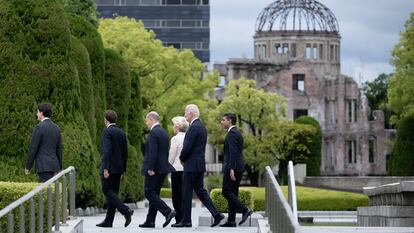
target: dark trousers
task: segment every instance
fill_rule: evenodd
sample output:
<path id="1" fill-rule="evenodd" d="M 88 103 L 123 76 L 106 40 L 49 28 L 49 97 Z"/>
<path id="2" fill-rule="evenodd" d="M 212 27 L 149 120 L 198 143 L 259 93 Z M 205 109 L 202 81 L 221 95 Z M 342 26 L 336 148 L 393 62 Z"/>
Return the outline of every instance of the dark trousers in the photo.
<path id="1" fill-rule="evenodd" d="M 110 174 L 110 176 L 106 179 L 101 175 L 102 190 L 106 198 L 107 206 L 107 213 L 105 218 L 105 222 L 110 223 L 112 224 L 113 222 L 116 210 L 117 209 L 120 213 L 124 215 L 128 212 L 129 208 L 121 202 L 121 201 L 118 196 L 119 189 L 120 185 L 121 174 Z"/>
<path id="2" fill-rule="evenodd" d="M 204 188 L 203 180 L 204 176 L 204 172 L 183 172 L 183 188 L 182 193 L 183 203 L 182 208 L 183 214 L 182 219 L 182 223 L 191 223 L 191 219 L 192 197 L 192 191 L 194 190 L 202 203 L 209 211 L 214 217 L 220 214 L 220 213 L 215 207 L 208 193 Z"/>
<path id="3" fill-rule="evenodd" d="M 39 174 L 38 172 L 39 182 L 39 183 L 43 183 L 50 179 L 54 176 L 54 172 L 40 172 Z"/>
<path id="4" fill-rule="evenodd" d="M 176 216 L 175 217 L 176 223 L 177 223 L 181 222 L 182 216 L 182 182 L 183 172 L 181 171 L 177 171 L 179 172 L 175 172 L 171 173 L 171 177 L 172 195 L 172 200 L 174 208 L 176 212 Z"/>
<path id="5" fill-rule="evenodd" d="M 240 182 L 243 174 L 243 172 L 235 172 L 235 176 L 236 180 L 234 181 L 230 179 L 230 172 L 228 171 L 223 174 L 222 195 L 227 199 L 229 206 L 228 218 L 227 221 L 230 222 L 235 222 L 236 212 L 243 213 L 248 210 L 247 209 L 241 202 L 238 198 L 238 194 Z"/>
<path id="6" fill-rule="evenodd" d="M 168 215 L 171 211 L 171 209 L 160 197 L 160 191 L 164 181 L 164 179 L 166 175 L 164 174 L 156 174 L 152 176 L 145 176 L 144 190 L 144 194 L 147 199 L 149 202 L 149 207 L 147 215 L 146 222 L 153 223 L 155 223 L 156 215 L 157 215 L 157 211 L 160 211 L 164 216 Z"/>

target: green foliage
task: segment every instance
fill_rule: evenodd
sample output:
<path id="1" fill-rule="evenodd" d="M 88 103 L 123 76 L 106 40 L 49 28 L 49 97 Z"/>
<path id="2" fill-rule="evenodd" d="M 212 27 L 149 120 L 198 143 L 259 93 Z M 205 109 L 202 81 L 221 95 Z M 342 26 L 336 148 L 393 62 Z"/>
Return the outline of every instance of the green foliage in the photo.
<path id="1" fill-rule="evenodd" d="M 238 80 L 232 80 L 226 88 L 226 93 L 225 97 L 217 109 L 209 111 L 210 116 L 207 122 L 207 128 L 211 130 L 209 139 L 211 143 L 220 148 L 224 142 L 224 137 L 225 131 L 219 127 L 220 120 L 224 113 L 228 112 L 232 112 L 236 114 L 238 127 L 242 132 L 244 139 L 244 161 L 246 162 L 248 175 L 253 185 L 258 185 L 258 180 L 261 173 L 263 173 L 265 166 L 271 166 L 276 165 L 277 159 L 273 152 L 265 149 L 264 139 L 267 134 L 271 133 L 268 128 L 268 124 L 272 122 L 276 122 L 282 119 L 286 116 L 286 111 L 283 97 L 273 93 L 268 93 L 256 88 L 255 81 L 242 78 Z M 277 145 L 273 142 L 270 143 Z"/>
<path id="2" fill-rule="evenodd" d="M 414 176 L 414 160 L 413 156 L 414 146 L 414 117 L 408 117 L 401 120 L 398 127 L 397 134 L 397 138 L 393 146 L 393 149 L 391 153 L 390 163 L 389 170 L 390 175 L 397 176 Z"/>
<path id="3" fill-rule="evenodd" d="M 311 140 L 308 144 L 307 146 L 310 152 L 306 161 L 307 166 L 306 169 L 307 176 L 319 176 L 320 174 L 321 153 L 322 141 L 322 131 L 318 121 L 311 117 L 307 116 L 301 116 L 295 120 L 296 123 L 309 125 L 313 126 L 316 130 L 316 131 Z"/>
<path id="4" fill-rule="evenodd" d="M 128 155 L 127 170 L 122 179 L 121 184 L 120 190 L 121 198 L 125 203 L 133 203 L 144 198 L 143 186 L 144 182 L 143 176 L 136 170 L 141 167 L 142 163 L 142 156 L 140 151 L 138 152 L 133 146 L 129 145 L 128 150 Z"/>
<path id="5" fill-rule="evenodd" d="M 115 51 L 111 49 L 105 49 L 105 58 L 106 62 L 105 67 L 106 89 L 106 97 L 108 108 L 114 110 L 117 114 L 118 118 L 117 121 L 117 125 L 122 128 L 126 132 L 128 132 L 128 117 L 131 94 L 130 92 L 131 86 L 131 82 L 129 74 L 127 65 L 120 55 Z"/>
<path id="6" fill-rule="evenodd" d="M 297 198 L 298 210 L 303 211 L 355 211 L 357 207 L 364 206 L 368 206 L 368 197 L 364 195 L 347 192 L 336 191 L 320 189 L 297 186 L 296 188 Z M 265 188 L 253 187 L 240 187 L 241 190 L 249 190 L 253 193 L 254 199 L 254 211 L 265 211 Z M 288 195 L 288 186 L 281 186 L 282 190 L 287 201 Z"/>
<path id="7" fill-rule="evenodd" d="M 228 203 L 227 201 L 222 194 L 222 189 L 213 189 L 210 193 L 210 195 L 215 207 L 221 212 L 228 212 Z M 239 192 L 238 197 L 241 202 L 247 207 L 251 209 L 254 209 L 254 197 L 253 192 L 247 189 L 240 189 Z"/>
<path id="8" fill-rule="evenodd" d="M 98 173 L 99 165 L 98 157 L 99 157 L 98 151 L 90 138 L 88 131 L 85 125 L 75 125 L 74 123 L 70 123 L 62 127 L 62 141 L 64 142 L 63 151 L 64 156 L 63 161 L 63 167 L 74 166 L 76 170 L 76 206 L 83 208 L 90 206 L 102 205 L 104 198 L 101 190 L 100 177 Z"/>
<path id="9" fill-rule="evenodd" d="M 104 19 L 100 21 L 99 30 L 102 36 L 105 46 L 119 52 L 126 61 L 129 67 L 140 79 L 143 108 L 145 113 L 152 110 L 157 111 L 161 117 L 161 124 L 167 130 L 171 124 L 171 119 L 175 116 L 183 114 L 184 108 L 188 103 L 192 102 L 198 104 L 203 114 L 207 107 L 215 103 L 215 100 L 206 98 L 206 94 L 213 92 L 215 87 L 218 82 L 218 73 L 210 74 L 203 78 L 200 77 L 204 69 L 203 65 L 193 54 L 191 50 L 179 51 L 171 47 L 164 47 L 161 42 L 155 38 L 155 33 L 151 31 L 147 31 L 142 22 L 124 17 L 118 17 L 115 19 Z"/>
<path id="10" fill-rule="evenodd" d="M 96 5 L 94 0 L 61 0 L 62 3 L 65 11 L 69 13 L 78 15 L 82 17 L 89 22 L 94 25 L 97 26 L 98 22 L 97 17 L 99 14 L 97 10 Z"/>
<path id="11" fill-rule="evenodd" d="M 414 13 L 411 13 L 410 19 L 405 23 L 405 31 L 401 33 L 401 37 L 399 43 L 396 44 L 392 53 L 393 57 L 392 63 L 395 67 L 395 73 L 389 81 L 388 96 L 388 104 L 391 110 L 393 110 L 399 116 L 392 117 L 390 122 L 395 123 L 400 119 L 414 116 L 414 78 L 413 80 L 414 72 Z"/>
<path id="12" fill-rule="evenodd" d="M 87 124 L 92 140 L 95 136 L 96 128 L 95 109 L 93 89 L 91 67 L 89 56 L 89 54 L 87 50 L 80 40 L 73 36 L 71 38 L 71 57 L 76 66 L 79 79 L 80 83 L 80 91 L 81 111 Z"/>
<path id="13" fill-rule="evenodd" d="M 23 196 L 34 189 L 40 184 L 36 183 L 26 183 L 4 182 L 0 182 L 0 209 L 2 209 Z M 15 208 L 13 211 L 15 225 L 14 223 L 14 232 L 20 232 L 18 221 L 20 220 L 19 215 L 19 208 Z M 24 205 L 26 215 L 25 216 L 25 224 L 26 222 L 25 229 L 28 233 L 29 214 L 30 208 L 30 203 L 28 200 Z M 47 213 L 47 189 L 42 191 L 43 193 L 44 212 L 44 219 L 46 219 Z M 0 229 L 7 229 L 7 215 L 1 219 L 0 224 Z M 39 195 L 36 195 L 33 199 L 35 202 L 35 209 L 38 209 L 38 205 Z M 43 228 L 46 229 L 47 224 L 45 221 Z M 35 225 L 35 230 L 38 231 L 38 224 Z M 54 192 L 54 189 L 51 191 Z"/>
<path id="14" fill-rule="evenodd" d="M 221 174 L 212 174 L 205 177 L 205 186 L 208 191 L 212 191 L 210 190 L 217 188 L 221 188 L 222 186 L 222 179 L 223 179 Z"/>
<path id="15" fill-rule="evenodd" d="M 161 198 L 172 198 L 172 192 L 171 188 L 161 188 L 160 195 Z"/>
<path id="16" fill-rule="evenodd" d="M 386 105 L 388 101 L 387 93 L 388 89 L 388 85 L 390 77 L 392 77 L 392 74 L 386 75 L 388 74 L 380 74 L 376 79 L 371 82 L 367 81 L 363 87 L 364 93 L 368 99 L 369 105 L 371 111 L 376 110 L 381 110 L 384 112 L 385 122 L 385 128 L 391 128 L 390 119 L 394 113 L 389 109 L 388 109 Z"/>
<path id="17" fill-rule="evenodd" d="M 133 71 L 130 72 L 131 84 L 131 91 L 130 104 L 128 116 L 128 140 L 131 145 L 135 147 L 138 152 L 141 153 L 142 135 L 144 123 L 142 105 L 140 79 L 137 73 Z M 143 157 L 141 154 L 139 156 Z"/>
<path id="18" fill-rule="evenodd" d="M 101 36 L 93 25 L 80 16 L 72 14 L 66 14 L 66 17 L 69 23 L 70 31 L 72 35 L 76 37 L 81 41 L 88 51 L 91 67 L 94 99 L 96 126 L 96 133 L 92 137 L 99 150 L 101 145 L 101 136 L 104 128 L 103 117 L 103 113 L 106 109 L 106 95 L 105 72 L 105 56 L 103 44 Z"/>

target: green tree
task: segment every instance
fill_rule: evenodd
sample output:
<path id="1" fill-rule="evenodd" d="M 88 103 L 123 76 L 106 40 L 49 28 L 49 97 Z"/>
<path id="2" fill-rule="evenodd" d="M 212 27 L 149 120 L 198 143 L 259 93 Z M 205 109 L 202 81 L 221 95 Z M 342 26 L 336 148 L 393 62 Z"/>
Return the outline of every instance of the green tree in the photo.
<path id="1" fill-rule="evenodd" d="M 395 73 L 389 82 L 388 96 L 389 102 L 388 100 L 389 107 L 398 115 L 391 118 L 392 122 L 398 122 L 398 119 L 401 119 L 414 116 L 414 44 L 414 13 L 411 13 L 410 19 L 405 23 L 405 31 L 401 33 L 401 37 L 399 43 L 394 48 L 392 54 L 393 56 L 392 63 L 395 67 Z"/>
<path id="2" fill-rule="evenodd" d="M 241 79 L 231 81 L 226 88 L 226 92 L 225 97 L 216 110 L 211 110 L 208 125 L 210 132 L 210 142 L 220 148 L 224 138 L 224 134 L 223 130 L 219 128 L 218 123 L 222 116 L 226 112 L 232 112 L 236 114 L 239 128 L 242 129 L 245 143 L 244 155 L 244 159 L 247 165 L 247 172 L 252 185 L 258 185 L 260 175 L 264 170 L 265 166 L 269 165 L 272 166 L 277 164 L 275 153 L 270 153 L 269 148 L 264 145 L 264 137 L 270 133 L 268 127 L 270 122 L 276 122 L 284 118 L 286 114 L 284 98 L 273 93 L 267 93 L 261 90 L 255 88 L 255 81 L 251 80 Z"/>
<path id="3" fill-rule="evenodd" d="M 83 17 L 83 18 L 91 23 L 97 27 L 98 23 L 97 17 L 99 14 L 94 0 L 61 0 L 63 6 L 65 11 L 69 13 L 77 15 Z"/>
<path id="4" fill-rule="evenodd" d="M 393 113 L 387 106 L 388 98 L 387 96 L 389 79 L 392 77 L 392 74 L 380 74 L 376 79 L 371 82 L 368 81 L 364 83 L 363 89 L 364 93 L 368 99 L 369 105 L 371 111 L 376 110 L 381 110 L 384 112 L 385 122 L 385 128 L 391 128 L 390 119 Z"/>
<path id="5" fill-rule="evenodd" d="M 205 66 L 194 56 L 191 50 L 187 50 L 179 51 L 171 47 L 164 47 L 161 42 L 155 38 L 154 32 L 146 30 L 142 22 L 124 17 L 118 17 L 115 19 L 104 19 L 100 21 L 99 30 L 102 36 L 105 46 L 119 52 L 126 61 L 130 69 L 137 74 L 140 80 L 143 108 L 145 112 L 152 110 L 156 110 L 161 116 L 161 123 L 164 128 L 169 128 L 171 118 L 177 115 L 183 115 L 185 105 L 191 102 L 197 103 L 202 106 L 208 106 L 214 104 L 214 100 L 207 98 L 209 93 L 211 93 L 218 82 L 218 75 L 215 73 L 203 76 L 201 76 Z"/>
<path id="6" fill-rule="evenodd" d="M 393 146 L 393 149 L 391 153 L 390 163 L 389 170 L 389 174 L 395 176 L 414 176 L 414 159 L 413 155 L 414 147 L 414 117 L 408 117 L 401 120 L 399 124 L 398 129 L 397 138 Z"/>
<path id="7" fill-rule="evenodd" d="M 319 176 L 320 174 L 321 155 L 322 139 L 322 131 L 319 122 L 315 119 L 309 116 L 301 116 L 295 120 L 296 123 L 310 125 L 314 127 L 315 131 L 311 140 L 306 143 L 307 146 L 310 152 L 306 161 L 307 167 L 306 172 L 308 176 Z"/>

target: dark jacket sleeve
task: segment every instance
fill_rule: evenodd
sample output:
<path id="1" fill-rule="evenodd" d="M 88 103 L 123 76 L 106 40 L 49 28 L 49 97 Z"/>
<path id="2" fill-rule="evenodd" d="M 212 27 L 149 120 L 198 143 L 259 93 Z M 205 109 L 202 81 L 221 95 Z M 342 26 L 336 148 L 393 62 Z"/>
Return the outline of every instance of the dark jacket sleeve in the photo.
<path id="1" fill-rule="evenodd" d="M 196 130 L 194 127 L 190 127 L 185 136 L 183 144 L 183 147 L 179 158 L 180 158 L 181 161 L 184 162 L 189 159 L 190 153 L 196 138 Z"/>
<path id="2" fill-rule="evenodd" d="M 239 153 L 237 149 L 238 147 L 238 139 L 237 135 L 231 132 L 229 133 L 232 135 L 229 135 L 228 140 L 228 150 L 229 158 L 228 165 L 229 169 L 231 169 L 235 170 L 236 168 L 236 161 L 238 157 L 238 153 Z"/>
<path id="3" fill-rule="evenodd" d="M 128 145 L 127 140 L 125 135 L 124 134 L 124 139 L 123 154 L 123 172 L 125 173 L 127 169 L 128 152 Z"/>
<path id="4" fill-rule="evenodd" d="M 112 148 L 111 137 L 110 133 L 108 129 L 105 129 L 103 135 L 102 144 L 103 150 L 103 154 L 102 169 L 110 170 L 109 169 L 110 161 L 112 153 Z"/>
<path id="5" fill-rule="evenodd" d="M 42 139 L 42 137 L 41 128 L 37 125 L 34 130 L 32 134 L 32 136 L 31 143 L 29 149 L 28 158 L 26 162 L 25 168 L 30 170 L 32 168 L 33 164 L 38 152 L 40 143 Z"/>
<path id="6" fill-rule="evenodd" d="M 60 132 L 59 135 L 57 149 L 56 154 L 59 162 L 60 170 L 62 170 L 62 140 Z"/>
<path id="7" fill-rule="evenodd" d="M 148 156 L 147 160 L 148 162 L 148 170 L 153 170 L 155 169 L 155 165 L 157 161 L 158 149 L 158 139 L 155 132 L 151 132 L 149 136 L 148 147 L 148 152 L 146 156 Z"/>

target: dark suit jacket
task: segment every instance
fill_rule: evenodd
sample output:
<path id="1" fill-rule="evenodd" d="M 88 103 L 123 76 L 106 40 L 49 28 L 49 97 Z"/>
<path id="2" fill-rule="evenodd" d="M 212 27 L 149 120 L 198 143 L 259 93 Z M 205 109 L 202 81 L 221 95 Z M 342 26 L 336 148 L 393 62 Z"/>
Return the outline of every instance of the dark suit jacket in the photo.
<path id="1" fill-rule="evenodd" d="M 207 140 L 207 131 L 205 127 L 202 122 L 197 118 L 190 126 L 186 134 L 184 139 L 183 146 L 180 156 L 180 160 L 184 162 L 184 172 L 206 172 L 205 163 L 205 151 Z"/>
<path id="2" fill-rule="evenodd" d="M 46 172 L 59 172 L 62 168 L 62 148 L 61 135 L 59 127 L 49 119 L 45 119 L 44 121 L 39 123 L 35 128 L 33 132 L 32 137 L 31 143 L 29 148 L 28 159 L 26 163 L 25 167 L 30 170 L 33 165 L 34 160 L 35 162 L 35 170 L 37 173 Z"/>
<path id="3" fill-rule="evenodd" d="M 145 146 L 144 161 L 141 170 L 141 174 L 144 176 L 148 176 L 148 170 L 153 170 L 157 174 L 166 174 L 175 171 L 172 165 L 168 162 L 169 146 L 169 137 L 165 130 L 159 125 L 155 125 L 148 136 Z"/>
<path id="4" fill-rule="evenodd" d="M 128 155 L 128 146 L 126 136 L 122 129 L 121 129 L 115 125 L 110 125 L 109 127 L 104 129 L 103 133 L 102 146 L 102 156 L 101 161 L 100 174 L 103 174 L 103 170 L 106 169 L 108 170 L 109 174 L 121 174 L 126 172 Z"/>
<path id="5" fill-rule="evenodd" d="M 233 127 L 227 134 L 225 138 L 224 147 L 224 158 L 225 162 L 223 168 L 223 172 L 228 172 L 231 168 L 235 171 L 241 172 L 245 171 L 245 166 L 244 164 L 242 151 L 243 149 L 243 143 L 244 141 L 242 136 L 240 132 L 237 128 Z"/>

